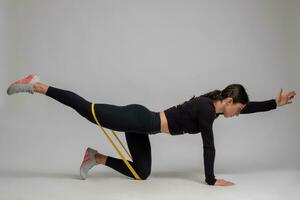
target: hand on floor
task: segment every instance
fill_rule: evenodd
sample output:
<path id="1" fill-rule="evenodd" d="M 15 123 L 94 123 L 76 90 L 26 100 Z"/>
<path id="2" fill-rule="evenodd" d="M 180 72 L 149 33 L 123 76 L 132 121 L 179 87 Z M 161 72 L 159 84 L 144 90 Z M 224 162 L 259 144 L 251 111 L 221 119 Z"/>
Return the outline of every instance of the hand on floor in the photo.
<path id="1" fill-rule="evenodd" d="M 227 181 L 223 179 L 217 179 L 217 180 L 214 185 L 217 186 L 229 186 L 236 185 L 234 183 Z"/>

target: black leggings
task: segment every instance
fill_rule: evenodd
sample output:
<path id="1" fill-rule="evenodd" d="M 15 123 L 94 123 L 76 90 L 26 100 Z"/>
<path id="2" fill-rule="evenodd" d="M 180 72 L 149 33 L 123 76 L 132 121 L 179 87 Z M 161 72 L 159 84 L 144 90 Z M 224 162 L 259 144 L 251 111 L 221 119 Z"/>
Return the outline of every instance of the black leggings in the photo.
<path id="1" fill-rule="evenodd" d="M 151 174 L 151 147 L 149 139 L 149 134 L 156 134 L 160 132 L 160 117 L 159 112 L 155 112 L 151 111 L 144 106 L 137 104 L 132 104 L 124 106 L 110 105 L 112 104 L 95 103 L 95 113 L 101 126 L 107 128 L 117 131 L 125 132 L 127 144 L 133 161 L 128 161 L 143 180 L 144 180 Z M 92 114 L 91 107 L 91 103 L 80 96 L 71 91 L 64 90 L 50 86 L 49 85 L 46 95 L 76 110 L 81 115 L 93 123 L 97 125 Z M 110 167 L 127 176 L 134 178 L 134 177 L 122 159 L 120 159 L 108 156 L 105 165 Z"/>

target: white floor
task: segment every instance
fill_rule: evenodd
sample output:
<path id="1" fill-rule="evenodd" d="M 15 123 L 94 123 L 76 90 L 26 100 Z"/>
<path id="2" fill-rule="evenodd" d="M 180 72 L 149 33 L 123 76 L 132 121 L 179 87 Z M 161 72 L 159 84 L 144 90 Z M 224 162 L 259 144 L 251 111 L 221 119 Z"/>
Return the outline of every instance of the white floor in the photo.
<path id="1" fill-rule="evenodd" d="M 282 199 L 295 200 L 300 198 L 300 171 L 284 170 L 230 174 L 217 174 L 222 178 L 230 180 L 237 184 L 231 187 L 209 186 L 203 182 L 202 174 L 198 172 L 187 172 L 179 171 L 165 172 L 158 172 L 154 171 L 148 179 L 143 181 L 136 181 L 111 171 L 106 171 L 100 167 L 91 169 L 88 180 L 80 180 L 77 172 L 59 171 L 34 171 L 17 169 L 13 170 L 0 169 L 0 199 L 26 199 L 30 200 L 39 199 L 70 199 L 74 200 L 79 199 L 118 199 L 122 200 L 129 199 L 173 199 L 223 199 L 233 200 L 236 199 L 242 200 L 258 199 L 271 200 Z"/>

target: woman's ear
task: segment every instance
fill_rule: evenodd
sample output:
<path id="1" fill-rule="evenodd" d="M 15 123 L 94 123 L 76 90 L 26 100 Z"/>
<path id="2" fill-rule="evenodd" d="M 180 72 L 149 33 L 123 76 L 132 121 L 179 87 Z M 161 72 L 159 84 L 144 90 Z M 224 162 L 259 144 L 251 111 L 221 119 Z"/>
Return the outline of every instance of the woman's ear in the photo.
<path id="1" fill-rule="evenodd" d="M 228 97 L 223 100 L 225 103 L 225 105 L 229 105 L 233 104 L 233 99 L 230 97 Z"/>

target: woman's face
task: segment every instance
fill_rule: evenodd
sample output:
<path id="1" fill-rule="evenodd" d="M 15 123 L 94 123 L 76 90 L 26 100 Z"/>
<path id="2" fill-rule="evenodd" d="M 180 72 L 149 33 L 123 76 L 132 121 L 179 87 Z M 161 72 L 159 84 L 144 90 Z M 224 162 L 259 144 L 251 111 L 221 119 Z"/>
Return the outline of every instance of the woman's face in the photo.
<path id="1" fill-rule="evenodd" d="M 227 118 L 228 117 L 238 116 L 243 108 L 245 107 L 245 105 L 240 103 L 233 103 L 232 99 L 231 98 L 226 102 L 225 103 L 223 115 Z"/>

